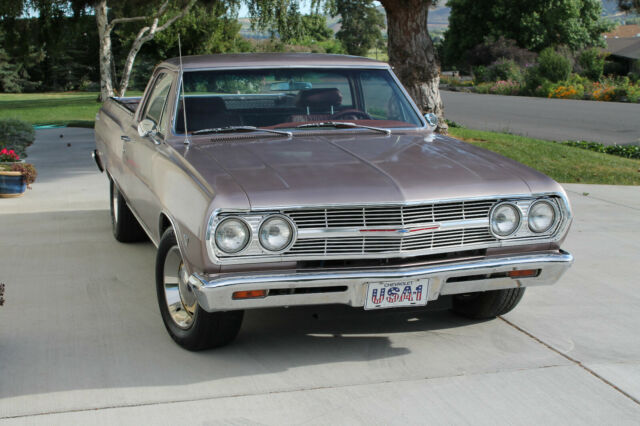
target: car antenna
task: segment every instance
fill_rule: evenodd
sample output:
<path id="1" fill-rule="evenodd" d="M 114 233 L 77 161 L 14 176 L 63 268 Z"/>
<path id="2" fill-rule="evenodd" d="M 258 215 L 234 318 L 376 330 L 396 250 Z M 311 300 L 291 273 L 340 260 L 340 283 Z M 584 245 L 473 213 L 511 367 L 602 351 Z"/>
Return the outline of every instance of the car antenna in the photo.
<path id="1" fill-rule="evenodd" d="M 182 96 L 182 105 L 183 109 L 184 129 L 185 134 L 184 145 L 190 145 L 190 141 L 187 128 L 187 112 L 185 99 L 184 78 L 183 65 L 182 61 L 181 44 L 180 34 L 178 34 L 179 59 L 180 63 L 180 77 Z"/>

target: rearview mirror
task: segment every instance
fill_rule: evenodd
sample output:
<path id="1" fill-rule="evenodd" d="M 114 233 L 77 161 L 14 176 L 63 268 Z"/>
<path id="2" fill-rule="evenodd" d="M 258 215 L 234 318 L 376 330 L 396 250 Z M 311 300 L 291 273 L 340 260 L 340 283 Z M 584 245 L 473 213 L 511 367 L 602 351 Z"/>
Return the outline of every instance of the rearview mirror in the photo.
<path id="1" fill-rule="evenodd" d="M 148 119 L 143 119 L 138 125 L 138 134 L 142 137 L 152 136 L 155 135 L 156 131 L 156 125 L 152 120 Z"/>

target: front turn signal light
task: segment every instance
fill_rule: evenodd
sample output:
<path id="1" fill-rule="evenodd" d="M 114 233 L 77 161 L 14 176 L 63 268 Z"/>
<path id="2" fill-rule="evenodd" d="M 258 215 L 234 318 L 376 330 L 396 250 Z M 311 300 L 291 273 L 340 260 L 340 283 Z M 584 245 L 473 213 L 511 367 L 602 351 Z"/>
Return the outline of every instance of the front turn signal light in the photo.
<path id="1" fill-rule="evenodd" d="M 262 298 L 267 296 L 267 291 L 265 290 L 252 290 L 248 291 L 238 291 L 233 293 L 232 297 L 234 300 L 243 299 Z"/>

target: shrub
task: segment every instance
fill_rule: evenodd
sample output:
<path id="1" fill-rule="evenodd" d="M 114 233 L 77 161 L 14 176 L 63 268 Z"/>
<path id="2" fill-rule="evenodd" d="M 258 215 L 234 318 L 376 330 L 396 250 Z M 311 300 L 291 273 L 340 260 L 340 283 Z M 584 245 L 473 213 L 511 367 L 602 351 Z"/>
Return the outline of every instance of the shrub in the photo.
<path id="1" fill-rule="evenodd" d="M 550 91 L 547 96 L 550 98 L 569 99 L 582 99 L 584 95 L 584 86 L 577 84 L 568 84 L 564 83 L 558 83 L 553 85 Z"/>
<path id="2" fill-rule="evenodd" d="M 33 128 L 30 124 L 20 120 L 14 119 L 0 119 L 0 149 L 5 148 L 12 149 L 21 157 L 26 157 L 26 148 L 32 144 L 35 139 L 35 132 Z"/>
<path id="3" fill-rule="evenodd" d="M 591 48 L 583 51 L 579 54 L 577 62 L 579 74 L 593 81 L 598 81 L 602 76 L 604 71 L 605 55 L 595 48 Z"/>
<path id="4" fill-rule="evenodd" d="M 541 74 L 537 65 L 527 67 L 524 74 L 524 93 L 537 96 L 547 96 L 547 92 L 541 95 L 538 92 L 539 90 L 547 81 Z"/>
<path id="5" fill-rule="evenodd" d="M 552 48 L 545 48 L 540 54 L 538 61 L 538 69 L 540 76 L 554 83 L 565 80 L 570 76 L 572 68 L 571 61 L 567 58 L 558 53 Z"/>
<path id="6" fill-rule="evenodd" d="M 490 81 L 489 80 L 489 75 L 487 67 L 481 65 L 479 66 L 473 67 L 472 72 L 473 80 L 475 84 L 477 84 Z"/>
<path id="7" fill-rule="evenodd" d="M 491 64 L 487 69 L 487 76 L 490 81 L 522 81 L 522 72 L 519 66 L 512 60 L 502 58 Z"/>
<path id="8" fill-rule="evenodd" d="M 24 163 L 18 163 L 11 165 L 11 171 L 17 172 L 21 172 L 25 183 L 26 183 L 28 188 L 30 188 L 30 185 L 35 182 L 37 176 L 37 172 L 35 168 L 32 164 Z"/>
<path id="9" fill-rule="evenodd" d="M 521 90 L 521 86 L 519 82 L 511 80 L 500 80 L 493 84 L 489 89 L 489 93 L 503 95 L 515 95 L 519 94 Z"/>
<path id="10" fill-rule="evenodd" d="M 536 60 L 537 54 L 526 49 L 518 47 L 516 41 L 511 39 L 506 39 L 502 36 L 496 40 L 486 39 L 483 43 L 476 46 L 467 53 L 467 61 L 470 65 L 475 66 L 483 65 L 486 66 L 502 58 L 513 61 L 521 67 L 534 63 Z"/>
<path id="11" fill-rule="evenodd" d="M 593 151 L 603 153 L 634 159 L 640 159 L 640 146 L 634 145 L 610 145 L 608 146 L 597 142 L 577 141 L 568 141 L 563 143 L 572 147 L 576 147 Z"/>

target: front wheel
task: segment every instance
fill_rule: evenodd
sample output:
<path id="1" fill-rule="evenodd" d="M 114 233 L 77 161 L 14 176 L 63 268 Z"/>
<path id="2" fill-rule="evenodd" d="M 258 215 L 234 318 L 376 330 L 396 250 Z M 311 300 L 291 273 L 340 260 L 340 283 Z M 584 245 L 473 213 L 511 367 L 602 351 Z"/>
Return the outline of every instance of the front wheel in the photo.
<path id="1" fill-rule="evenodd" d="M 458 295 L 453 296 L 453 300 L 452 309 L 455 313 L 468 318 L 477 319 L 491 319 L 509 312 L 516 307 L 524 295 L 525 287 L 517 288 L 488 291 L 480 293 L 474 293 Z"/>
<path id="2" fill-rule="evenodd" d="M 243 316 L 243 311 L 218 312 L 210 313 L 203 310 L 199 305 L 195 295 L 188 283 L 188 275 L 173 231 L 170 227 L 163 235 L 158 249 L 156 261 L 156 280 L 157 294 L 160 312 L 167 331 L 176 343 L 188 350 L 195 351 L 224 346 L 235 339 L 241 327 Z"/>

